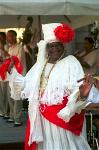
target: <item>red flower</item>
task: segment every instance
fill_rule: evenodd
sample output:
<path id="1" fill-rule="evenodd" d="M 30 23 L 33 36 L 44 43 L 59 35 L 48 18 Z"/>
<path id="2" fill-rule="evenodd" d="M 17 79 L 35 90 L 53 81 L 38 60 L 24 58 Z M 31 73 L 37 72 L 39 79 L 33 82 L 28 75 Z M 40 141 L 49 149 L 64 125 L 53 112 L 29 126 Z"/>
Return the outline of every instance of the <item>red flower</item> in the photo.
<path id="1" fill-rule="evenodd" d="M 56 39 L 60 41 L 62 43 L 68 43 L 72 41 L 74 37 L 75 33 L 75 31 L 70 27 L 66 24 L 63 24 L 55 28 L 54 33 L 56 37 Z"/>

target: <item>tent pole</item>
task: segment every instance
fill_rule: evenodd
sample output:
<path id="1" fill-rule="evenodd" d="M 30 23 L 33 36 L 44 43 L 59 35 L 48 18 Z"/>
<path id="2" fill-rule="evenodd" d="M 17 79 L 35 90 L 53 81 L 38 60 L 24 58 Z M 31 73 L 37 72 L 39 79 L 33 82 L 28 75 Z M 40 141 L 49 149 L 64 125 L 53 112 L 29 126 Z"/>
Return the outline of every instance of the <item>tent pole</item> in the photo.
<path id="1" fill-rule="evenodd" d="M 71 22 L 71 21 L 67 15 L 64 15 L 64 17 L 70 24 Z"/>

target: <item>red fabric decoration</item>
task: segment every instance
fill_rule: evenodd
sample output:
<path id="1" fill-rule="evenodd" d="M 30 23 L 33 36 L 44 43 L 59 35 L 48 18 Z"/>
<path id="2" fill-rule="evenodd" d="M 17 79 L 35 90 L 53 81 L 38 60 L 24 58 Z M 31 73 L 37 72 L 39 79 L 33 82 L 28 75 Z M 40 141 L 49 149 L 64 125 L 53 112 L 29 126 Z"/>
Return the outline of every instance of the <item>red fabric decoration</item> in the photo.
<path id="1" fill-rule="evenodd" d="M 42 104 L 40 106 L 40 111 L 43 116 L 44 117 L 49 121 L 54 124 L 66 130 L 68 130 L 75 134 L 75 135 L 79 136 L 82 130 L 84 119 L 84 112 L 82 112 L 79 114 L 75 113 L 75 115 L 71 118 L 69 122 L 66 122 L 62 119 L 57 116 L 57 114 L 60 110 L 66 106 L 68 99 L 67 97 L 64 97 L 63 103 L 61 104 L 49 106 Z"/>
<path id="2" fill-rule="evenodd" d="M 33 142 L 29 147 L 28 143 L 30 132 L 30 119 L 28 118 L 26 131 L 25 142 L 25 150 L 36 150 L 36 142 Z"/>
<path id="3" fill-rule="evenodd" d="M 0 66 L 0 75 L 3 81 L 4 80 L 6 79 L 6 74 L 8 70 L 9 66 L 11 62 L 11 58 L 7 58 L 9 59 L 6 59 L 4 63 Z M 14 65 L 16 69 L 18 72 L 18 73 L 22 74 L 23 69 L 23 65 L 22 64 L 18 58 L 17 56 L 12 56 L 13 62 L 14 60 Z"/>
<path id="4" fill-rule="evenodd" d="M 56 39 L 60 41 L 62 43 L 68 43 L 72 41 L 74 37 L 75 33 L 75 31 L 71 28 L 69 28 L 71 27 L 66 24 L 63 24 L 55 28 L 54 33 L 56 37 Z"/>
<path id="5" fill-rule="evenodd" d="M 84 112 L 79 113 L 81 114 L 76 114 L 71 118 L 69 122 L 66 122 L 57 116 L 57 114 L 61 109 L 65 107 L 68 101 L 68 98 L 66 97 L 64 97 L 62 104 L 58 104 L 49 106 L 42 104 L 41 104 L 39 108 L 40 112 L 42 115 L 44 117 L 50 122 L 64 129 L 64 130 L 68 130 L 75 134 L 75 135 L 79 136 L 82 130 L 84 119 Z M 28 118 L 27 126 L 26 130 L 25 145 L 25 150 L 36 150 L 36 144 L 35 140 L 29 147 L 28 142 L 30 134 L 30 119 Z"/>

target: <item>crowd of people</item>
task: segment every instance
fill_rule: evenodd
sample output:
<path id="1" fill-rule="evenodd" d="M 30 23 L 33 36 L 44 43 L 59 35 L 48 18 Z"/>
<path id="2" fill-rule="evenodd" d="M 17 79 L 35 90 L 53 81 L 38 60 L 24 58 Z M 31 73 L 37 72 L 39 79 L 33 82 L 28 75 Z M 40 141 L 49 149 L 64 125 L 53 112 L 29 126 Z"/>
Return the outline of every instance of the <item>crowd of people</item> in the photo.
<path id="1" fill-rule="evenodd" d="M 75 31 L 69 26 L 65 24 L 57 23 L 52 23 L 48 24 L 42 25 L 42 32 L 44 36 L 42 40 L 37 44 L 38 50 L 37 61 L 25 76 L 21 75 L 17 71 L 14 67 L 14 63 L 11 59 L 11 63 L 8 69 L 8 73 L 9 79 L 6 84 L 9 90 L 10 94 L 8 102 L 9 109 L 9 117 L 8 122 L 13 121 L 15 126 L 21 126 L 20 116 L 22 107 L 22 99 L 28 99 L 29 103 L 28 110 L 29 115 L 28 120 L 26 134 L 25 146 L 25 150 L 32 150 L 36 149 L 40 150 L 92 150 L 91 149 L 87 142 L 86 137 L 86 128 L 85 113 L 83 110 L 87 107 L 92 107 L 92 104 L 96 104 L 99 103 L 99 76 L 94 78 L 92 74 L 86 74 L 86 70 L 85 68 L 85 73 L 81 65 L 82 63 L 86 68 L 91 68 L 96 61 L 90 62 L 89 53 L 90 55 L 88 48 L 86 48 L 85 53 L 81 57 L 78 54 L 74 57 L 73 55 L 66 56 L 64 46 L 69 43 L 74 39 Z M 24 54 L 25 52 L 22 46 L 17 43 L 16 39 L 17 33 L 11 30 L 7 32 L 6 37 L 7 40 L 10 44 L 7 57 L 15 55 L 22 61 L 24 65 L 24 70 L 26 65 L 24 60 L 25 56 Z M 89 36 L 84 40 L 90 43 Z M 92 46 L 91 52 L 93 52 L 93 42 L 91 42 Z M 76 59 L 76 57 L 80 58 L 81 63 Z M 4 103 L 3 100 L 0 99 L 0 101 Z M 3 111 L 1 115 L 5 115 Z M 88 62 L 85 61 L 88 60 Z"/>

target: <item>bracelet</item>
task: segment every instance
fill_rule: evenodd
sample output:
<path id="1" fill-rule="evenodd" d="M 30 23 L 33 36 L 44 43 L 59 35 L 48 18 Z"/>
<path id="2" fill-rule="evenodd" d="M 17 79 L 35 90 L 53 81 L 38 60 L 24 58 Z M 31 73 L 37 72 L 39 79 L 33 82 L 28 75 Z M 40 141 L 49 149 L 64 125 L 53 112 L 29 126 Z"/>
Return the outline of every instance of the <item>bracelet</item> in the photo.
<path id="1" fill-rule="evenodd" d="M 87 97 L 81 97 L 80 92 L 78 97 L 80 101 L 86 101 Z"/>
<path id="2" fill-rule="evenodd" d="M 83 97 L 80 97 L 80 101 L 86 101 L 86 98 L 85 97 L 81 98 Z"/>

